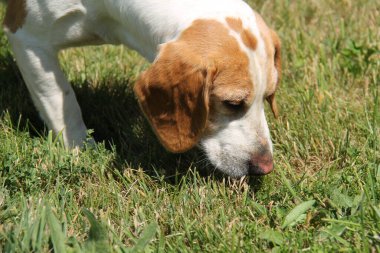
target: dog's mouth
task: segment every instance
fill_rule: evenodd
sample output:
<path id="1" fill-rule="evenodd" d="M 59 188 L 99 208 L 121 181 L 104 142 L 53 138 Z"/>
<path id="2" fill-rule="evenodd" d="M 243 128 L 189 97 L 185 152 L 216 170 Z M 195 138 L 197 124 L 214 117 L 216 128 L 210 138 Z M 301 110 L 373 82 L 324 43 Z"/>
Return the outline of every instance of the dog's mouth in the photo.
<path id="1" fill-rule="evenodd" d="M 214 155 L 209 153 L 205 150 L 203 149 L 201 161 L 206 168 L 211 171 L 216 171 L 224 175 L 229 177 L 238 179 L 244 176 L 250 175 L 249 174 L 249 169 L 248 162 L 243 162 L 243 160 L 241 161 L 235 157 L 230 157 L 218 158 L 218 156 L 214 156 Z"/>
<path id="2" fill-rule="evenodd" d="M 209 167 L 211 164 L 215 171 L 216 170 L 222 173 L 227 176 L 234 178 L 240 178 L 244 176 L 263 176 L 268 174 L 272 172 L 274 168 L 273 158 L 271 153 L 268 148 L 266 152 L 254 153 L 246 151 L 237 151 L 233 152 L 233 150 L 238 150 L 231 147 L 227 148 L 226 146 L 215 143 L 206 141 L 204 144 L 202 141 L 202 145 L 198 145 L 202 153 L 200 160 L 204 166 Z"/>

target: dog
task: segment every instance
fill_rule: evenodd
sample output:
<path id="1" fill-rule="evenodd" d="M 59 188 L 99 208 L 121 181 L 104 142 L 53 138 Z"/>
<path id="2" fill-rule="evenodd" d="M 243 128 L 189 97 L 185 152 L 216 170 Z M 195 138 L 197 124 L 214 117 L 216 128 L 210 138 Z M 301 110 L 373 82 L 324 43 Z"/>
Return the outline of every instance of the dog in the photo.
<path id="1" fill-rule="evenodd" d="M 153 64 L 140 75 L 133 89 L 140 106 L 157 137 L 166 149 L 175 153 L 185 152 L 197 145 L 203 149 L 212 164 L 227 175 L 237 178 L 247 175 L 265 175 L 273 170 L 273 151 L 268 126 L 264 112 L 264 100 L 268 101 L 276 119 L 278 114 L 275 95 L 281 73 L 280 40 L 276 33 L 266 25 L 261 16 L 240 0 L 20 0 L 10 0 L 8 4 L 3 25 L 18 65 L 34 103 L 42 119 L 55 134 L 61 133 L 66 147 L 81 146 L 86 138 L 87 129 L 81 115 L 81 111 L 72 88 L 60 68 L 57 56 L 59 50 L 75 46 L 107 44 L 123 44 L 135 50 Z"/>

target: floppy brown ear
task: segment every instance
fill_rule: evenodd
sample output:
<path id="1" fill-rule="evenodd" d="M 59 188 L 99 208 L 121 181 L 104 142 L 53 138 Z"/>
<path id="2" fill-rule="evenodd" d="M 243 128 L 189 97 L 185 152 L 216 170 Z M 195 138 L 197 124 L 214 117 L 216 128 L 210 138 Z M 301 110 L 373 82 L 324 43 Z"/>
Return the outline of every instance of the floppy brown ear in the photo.
<path id="1" fill-rule="evenodd" d="M 281 75 L 282 71 L 281 66 L 281 43 L 279 38 L 275 31 L 271 30 L 271 33 L 272 41 L 274 45 L 275 52 L 274 53 L 274 65 L 277 71 L 277 82 L 276 87 L 278 87 L 278 85 L 281 79 Z M 267 98 L 267 100 L 269 103 L 274 116 L 277 119 L 279 115 L 278 109 L 275 98 L 275 93 L 272 94 L 272 95 Z"/>
<path id="2" fill-rule="evenodd" d="M 160 53 L 158 60 L 146 71 L 139 77 L 134 88 L 139 104 L 142 109 L 163 146 L 168 150 L 175 153 L 187 151 L 196 145 L 206 125 L 209 110 L 208 105 L 208 90 L 206 87 L 207 71 L 200 66 L 194 66 L 189 56 L 183 55 L 180 51 L 173 47 L 167 45 Z"/>
<path id="3" fill-rule="evenodd" d="M 279 37 L 275 31 L 271 30 L 271 35 L 275 50 L 274 59 L 274 64 L 277 70 L 278 74 L 278 82 L 280 81 L 281 77 L 282 70 L 281 65 L 281 42 Z"/>
<path id="4" fill-rule="evenodd" d="M 275 98 L 275 93 L 273 93 L 273 94 L 269 96 L 266 98 L 269 104 L 273 114 L 276 119 L 278 118 L 279 114 L 277 104 Z"/>

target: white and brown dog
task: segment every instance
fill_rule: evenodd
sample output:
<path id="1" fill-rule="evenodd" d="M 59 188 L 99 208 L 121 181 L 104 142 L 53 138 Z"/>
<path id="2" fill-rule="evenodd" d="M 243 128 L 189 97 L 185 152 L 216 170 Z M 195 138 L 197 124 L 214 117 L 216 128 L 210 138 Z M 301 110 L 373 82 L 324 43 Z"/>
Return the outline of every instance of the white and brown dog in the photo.
<path id="1" fill-rule="evenodd" d="M 87 130 L 73 90 L 60 68 L 57 56 L 58 51 L 67 47 L 100 44 L 123 44 L 137 51 L 144 57 L 153 62 L 152 66 L 139 77 L 134 90 L 142 109 L 163 146 L 171 152 L 184 152 L 199 144 L 213 165 L 233 178 L 249 174 L 266 174 L 273 170 L 272 145 L 264 110 L 264 101 L 268 100 L 276 117 L 277 112 L 274 96 L 280 74 L 280 42 L 275 32 L 268 28 L 260 16 L 241 0 L 16 0 L 9 0 L 4 25 L 17 62 L 35 105 L 46 124 L 56 133 L 62 132 L 66 147 L 80 146 L 85 139 Z"/>

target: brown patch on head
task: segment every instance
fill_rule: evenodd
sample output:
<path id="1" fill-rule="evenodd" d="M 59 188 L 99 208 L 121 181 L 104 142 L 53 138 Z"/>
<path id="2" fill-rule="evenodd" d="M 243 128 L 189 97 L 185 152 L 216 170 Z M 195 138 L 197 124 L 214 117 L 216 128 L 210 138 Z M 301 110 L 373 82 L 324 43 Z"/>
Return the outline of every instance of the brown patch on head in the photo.
<path id="1" fill-rule="evenodd" d="M 249 48 L 253 50 L 255 50 L 257 47 L 257 40 L 255 36 L 247 29 L 243 29 L 243 27 L 242 20 L 238 18 L 228 17 L 226 19 L 227 25 L 234 31 L 240 34 L 241 37 L 244 44 Z"/>
<path id="2" fill-rule="evenodd" d="M 277 34 L 267 26 L 261 16 L 257 13 L 255 13 L 256 19 L 262 38 L 263 38 L 267 54 L 267 69 L 268 73 L 267 78 L 267 86 L 266 91 L 267 101 L 269 102 L 271 109 L 273 113 L 276 118 L 278 117 L 278 110 L 275 98 L 275 93 L 278 87 L 279 82 L 281 77 L 281 45 L 280 40 Z M 277 72 L 277 80 L 274 80 L 275 76 L 272 74 Z"/>
<path id="3" fill-rule="evenodd" d="M 239 33 L 241 33 L 243 30 L 242 20 L 238 18 L 227 17 L 226 20 L 226 21 L 230 28 Z"/>
<path id="4" fill-rule="evenodd" d="M 22 27 L 25 21 L 26 15 L 27 17 L 26 4 L 26 0 L 10 0 L 12 1 L 8 1 L 8 4 L 4 21 L 3 23 L 5 27 L 6 27 L 13 33 L 15 33 L 18 29 Z"/>
<path id="5" fill-rule="evenodd" d="M 230 114 L 232 112 L 225 108 L 224 104 L 231 102 L 231 104 L 244 104 L 247 106 L 252 103 L 254 96 L 253 84 L 249 72 L 249 59 L 245 52 L 242 51 L 236 39 L 230 35 L 228 29 L 219 22 L 211 20 L 196 20 L 193 25 L 183 32 L 179 40 L 186 42 L 188 50 L 192 52 L 193 59 L 195 54 L 201 57 L 201 61 L 209 67 L 211 66 L 216 71 L 210 92 L 210 117 L 212 120 L 217 113 Z M 235 24 L 240 24 L 237 18 Z"/>
<path id="6" fill-rule="evenodd" d="M 241 37 L 244 44 L 249 48 L 253 50 L 255 50 L 257 47 L 257 40 L 256 38 L 249 30 L 245 29 L 244 30 L 241 34 Z"/>
<path id="7" fill-rule="evenodd" d="M 158 58 L 150 68 L 140 76 L 134 89 L 141 107 L 161 142 L 171 152 L 183 152 L 193 147 L 198 141 L 208 126 L 209 120 L 219 107 L 223 107 L 223 102 L 228 101 L 250 103 L 253 99 L 253 88 L 248 69 L 249 61 L 247 56 L 240 48 L 235 38 L 229 35 L 227 28 L 217 21 L 209 20 L 196 20 L 188 29 L 184 30 L 178 40 L 163 45 L 160 50 Z"/>

